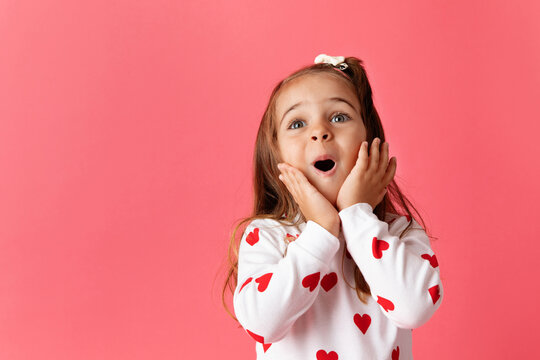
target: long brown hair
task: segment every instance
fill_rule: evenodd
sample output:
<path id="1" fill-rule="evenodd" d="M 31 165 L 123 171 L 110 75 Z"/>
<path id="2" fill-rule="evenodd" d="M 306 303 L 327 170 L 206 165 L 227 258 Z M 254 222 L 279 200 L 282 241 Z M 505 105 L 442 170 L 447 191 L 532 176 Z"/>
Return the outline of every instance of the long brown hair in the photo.
<path id="1" fill-rule="evenodd" d="M 252 220 L 264 218 L 271 219 L 284 223 L 297 225 L 305 220 L 298 206 L 284 184 L 277 178 L 280 173 L 277 167 L 280 157 L 277 149 L 276 104 L 279 95 L 285 84 L 303 75 L 326 73 L 342 78 L 359 99 L 361 116 L 367 133 L 366 137 L 369 145 L 377 136 L 383 144 L 385 137 L 382 124 L 372 99 L 372 91 L 362 61 L 355 57 L 348 57 L 344 59 L 348 66 L 348 77 L 328 64 L 315 64 L 301 68 L 277 84 L 271 94 L 268 105 L 263 115 L 257 134 L 253 162 L 253 205 L 251 215 L 239 221 L 231 235 L 228 254 L 229 270 L 222 291 L 222 303 L 228 313 L 236 320 L 225 302 L 225 295 L 228 288 L 233 294 L 237 285 L 239 240 L 243 237 L 236 238 L 239 228 L 244 232 L 246 227 Z M 372 210 L 379 220 L 385 221 L 385 214 L 389 212 L 400 215 L 406 215 L 409 220 L 409 224 L 400 235 L 401 238 L 411 226 L 413 217 L 425 229 L 425 223 L 417 210 L 401 191 L 396 182 L 392 180 L 382 201 Z M 357 295 L 362 302 L 367 303 L 367 297 L 371 295 L 369 286 L 355 263 L 354 276 Z M 416 216 L 411 213 L 411 207 L 414 211 Z M 300 215 L 296 222 L 294 221 L 297 215 Z"/>

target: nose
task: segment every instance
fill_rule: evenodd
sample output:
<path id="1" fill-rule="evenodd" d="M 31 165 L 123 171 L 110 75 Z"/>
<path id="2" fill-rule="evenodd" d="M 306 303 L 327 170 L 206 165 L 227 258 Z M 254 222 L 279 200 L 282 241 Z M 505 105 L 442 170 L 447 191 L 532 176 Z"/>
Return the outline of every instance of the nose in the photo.
<path id="1" fill-rule="evenodd" d="M 321 136 L 319 136 L 320 139 L 326 140 L 328 138 L 328 134 L 324 133 L 326 134 L 324 134 Z M 312 135 L 312 140 L 317 141 L 318 138 L 316 135 Z"/>
<path id="2" fill-rule="evenodd" d="M 328 141 L 331 137 L 331 131 L 325 126 L 318 126 L 314 127 L 311 133 L 311 139 L 314 141 L 318 141 L 316 140 L 323 141 Z"/>

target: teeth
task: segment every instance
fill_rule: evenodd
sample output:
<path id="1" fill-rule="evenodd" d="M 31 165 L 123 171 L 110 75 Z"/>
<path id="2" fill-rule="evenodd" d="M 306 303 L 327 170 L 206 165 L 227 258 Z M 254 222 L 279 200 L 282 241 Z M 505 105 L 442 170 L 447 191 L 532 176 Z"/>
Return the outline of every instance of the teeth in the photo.
<path id="1" fill-rule="evenodd" d="M 327 159 L 328 160 L 317 161 L 314 165 L 316 168 L 320 170 L 325 172 L 330 170 L 334 167 L 335 163 L 333 160 Z"/>

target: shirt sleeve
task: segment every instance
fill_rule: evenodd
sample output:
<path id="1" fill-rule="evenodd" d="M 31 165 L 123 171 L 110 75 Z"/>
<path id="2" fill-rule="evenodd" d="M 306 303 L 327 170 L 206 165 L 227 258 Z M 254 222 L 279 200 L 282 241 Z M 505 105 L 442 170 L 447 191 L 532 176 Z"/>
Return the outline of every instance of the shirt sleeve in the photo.
<path id="1" fill-rule="evenodd" d="M 294 323 L 314 302 L 319 291 L 318 285 L 321 273 L 324 274 L 329 268 L 329 263 L 339 248 L 339 239 L 315 222 L 309 220 L 300 235 L 286 247 L 285 237 L 288 235 L 284 227 L 279 226 L 278 221 L 263 219 L 256 219 L 249 224 L 241 239 L 238 260 L 238 284 L 234 292 L 233 301 L 236 317 L 244 329 L 257 341 L 264 344 L 269 344 L 283 338 Z"/>
<path id="2" fill-rule="evenodd" d="M 414 219 L 410 229 L 400 238 L 399 236 L 409 223 L 408 216 L 400 216 L 396 218 L 389 224 L 378 219 L 370 205 L 366 203 L 358 203 L 340 211 L 339 215 L 341 219 L 343 234 L 349 251 L 370 287 L 372 296 L 377 302 L 384 315 L 400 328 L 414 329 L 427 322 L 442 303 L 443 291 L 437 259 L 431 248 L 429 239 L 424 230 Z"/>

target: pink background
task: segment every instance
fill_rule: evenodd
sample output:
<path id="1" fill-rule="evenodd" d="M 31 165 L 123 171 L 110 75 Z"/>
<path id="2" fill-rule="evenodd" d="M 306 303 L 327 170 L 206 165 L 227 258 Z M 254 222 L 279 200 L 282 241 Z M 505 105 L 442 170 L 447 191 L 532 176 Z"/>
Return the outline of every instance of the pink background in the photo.
<path id="1" fill-rule="evenodd" d="M 399 159 L 396 178 L 425 217 L 440 265 L 445 297 L 440 309 L 426 325 L 413 331 L 415 359 L 530 358 L 537 347 L 539 234 L 538 203 L 540 92 L 540 7 L 538 1 L 338 1 L 140 1 L 2 0 L 0 4 L 0 359 L 254 359 L 254 341 L 221 309 L 220 292 L 229 233 L 234 222 L 250 211 L 251 161 L 257 127 L 273 85 L 296 68 L 311 63 L 317 54 L 355 56 L 364 59 L 393 156 Z"/>

